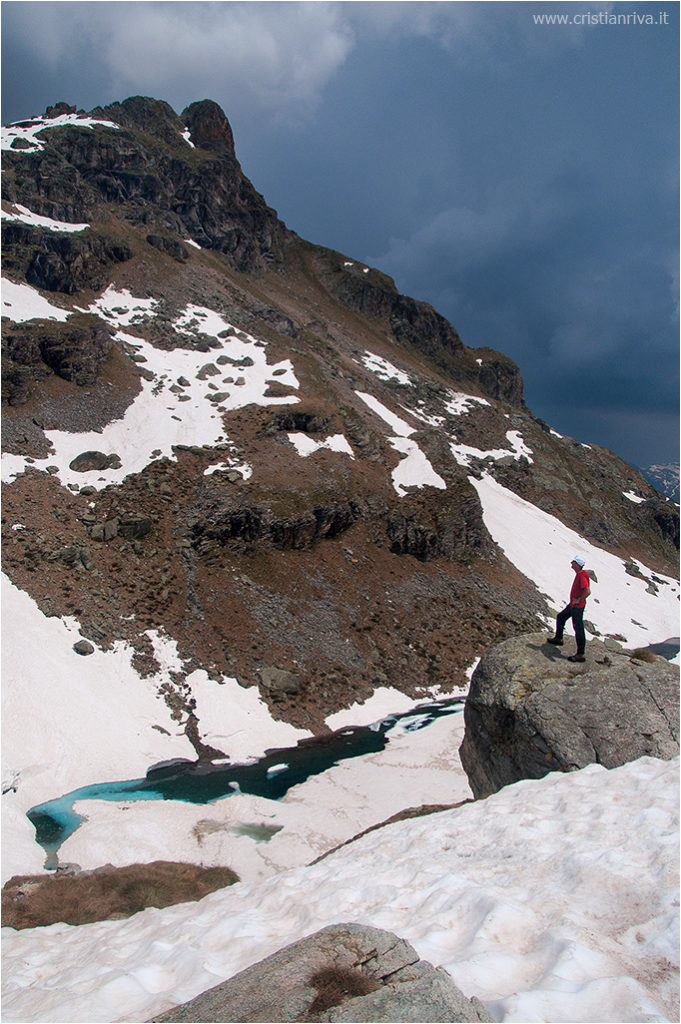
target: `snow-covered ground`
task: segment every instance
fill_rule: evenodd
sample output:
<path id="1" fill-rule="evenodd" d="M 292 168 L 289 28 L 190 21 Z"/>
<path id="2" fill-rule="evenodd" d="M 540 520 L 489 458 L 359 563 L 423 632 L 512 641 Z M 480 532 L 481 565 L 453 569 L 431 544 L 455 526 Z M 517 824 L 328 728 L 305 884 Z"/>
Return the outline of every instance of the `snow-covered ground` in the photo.
<path id="1" fill-rule="evenodd" d="M 120 482 L 129 475 L 140 471 L 153 460 L 164 457 L 175 459 L 173 445 L 215 445 L 220 452 L 219 465 L 239 470 L 246 479 L 252 468 L 231 452 L 233 446 L 224 434 L 222 413 L 252 404 L 267 405 L 298 403 L 296 395 L 271 396 L 266 393 L 272 381 L 295 389 L 299 388 L 290 359 L 268 365 L 265 345 L 246 333 L 238 332 L 214 310 L 190 304 L 172 325 L 179 343 L 199 332 L 213 338 L 216 346 L 207 353 L 179 347 L 168 352 L 155 347 L 143 338 L 124 330 L 154 317 L 156 300 L 135 298 L 130 293 L 109 287 L 88 309 L 103 318 L 116 330 L 115 338 L 133 347 L 149 376 L 141 379 L 142 390 L 120 419 L 110 422 L 103 430 L 78 433 L 55 430 L 45 432 L 53 451 L 47 458 L 34 460 L 31 467 L 42 471 L 55 466 L 62 485 L 102 487 Z M 12 319 L 19 322 L 41 316 L 56 316 L 63 311 L 49 305 L 35 289 L 3 281 L 3 307 Z M 119 457 L 120 467 L 82 472 L 71 469 L 70 464 L 80 453 L 92 450 Z M 27 468 L 25 458 L 5 453 L 2 459 L 2 480 L 9 481 Z"/>
<path id="2" fill-rule="evenodd" d="M 585 616 L 601 634 L 620 634 L 630 646 L 647 646 L 679 635 L 679 581 L 653 572 L 640 562 L 636 563 L 643 579 L 626 573 L 623 560 L 590 543 L 556 519 L 502 486 L 487 474 L 480 479 L 469 477 L 481 500 L 485 525 L 511 562 L 547 596 L 550 605 L 557 611 L 567 604 L 574 574 L 570 567 L 572 559 L 580 555 L 585 556 L 587 568 L 595 571 L 598 581 L 591 584 L 591 595 L 587 601 Z"/>
<path id="3" fill-rule="evenodd" d="M 140 1021 L 188 999 L 300 937 L 331 923 L 354 921 L 392 930 L 412 943 L 421 957 L 445 968 L 466 995 L 477 995 L 499 1021 L 672 1021 L 678 1019 L 678 763 L 645 758 L 609 772 L 594 764 L 576 773 L 517 783 L 487 799 L 428 817 L 397 823 L 359 839 L 315 865 L 290 869 L 255 886 L 241 883 L 192 904 L 183 904 L 161 911 L 150 909 L 127 920 L 75 927 L 60 924 L 37 930 L 4 933 L 4 1020 L 9 1021 Z"/>
<path id="4" fill-rule="evenodd" d="M 142 778 L 151 765 L 177 758 L 196 759 L 193 749 L 158 692 L 183 667 L 174 643 L 154 632 L 151 637 L 160 669 L 156 675 L 142 680 L 132 666 L 133 651 L 125 642 L 83 658 L 72 649 L 79 636 L 76 622 L 44 617 L 31 598 L 3 577 L 3 787 L 2 882 L 15 874 L 41 871 L 45 858 L 26 813 L 33 806 L 91 784 Z M 204 864 L 229 864 L 244 880 L 253 881 L 308 860 L 407 806 L 465 799 L 472 795 L 457 756 L 463 736 L 463 717 L 460 712 L 416 732 L 395 728 L 385 751 L 346 761 L 290 790 L 280 802 L 239 793 L 209 805 L 122 800 L 114 804 L 97 800 L 78 801 L 75 809 L 88 820 L 59 849 L 60 862 L 76 862 L 84 868 L 168 859 Z M 272 719 L 256 688 L 245 689 L 227 676 L 218 683 L 199 670 L 182 675 L 196 701 L 196 712 L 203 741 L 223 749 L 235 764 L 255 760 L 269 748 L 291 747 L 308 733 Z M 330 728 L 367 724 L 414 707 L 417 702 L 385 687 L 367 703 L 330 716 Z M 245 826 L 277 826 L 281 830 L 266 843 L 241 834 Z"/>
<path id="5" fill-rule="evenodd" d="M 120 126 L 110 121 L 99 120 L 75 113 L 59 115 L 53 118 L 43 117 L 36 117 L 1 128 L 0 143 L 0 149 L 11 149 L 15 139 L 19 139 L 24 145 L 22 149 L 23 153 L 37 152 L 45 146 L 45 139 L 40 137 L 45 131 L 63 127 L 69 127 L 83 129 L 92 129 L 97 126 L 118 130 Z"/>
<path id="6" fill-rule="evenodd" d="M 212 804 L 81 801 L 75 809 L 87 819 L 60 849 L 60 859 L 89 867 L 164 859 L 233 866 L 243 883 L 196 904 L 76 929 L 61 925 L 4 936 L 4 1020 L 140 1020 L 186 999 L 298 937 L 339 920 L 356 920 L 394 930 L 414 943 L 421 956 L 447 968 L 464 992 L 481 997 L 499 1021 L 674 1020 L 677 766 L 644 760 L 609 773 L 597 768 L 510 787 L 484 802 L 374 832 L 312 867 L 305 866 L 320 853 L 410 805 L 464 801 L 471 793 L 457 755 L 464 723 L 459 713 L 418 731 L 394 730 L 384 751 L 348 760 L 292 789 L 279 802 L 237 793 Z M 192 748 L 157 691 L 184 669 L 172 638 L 150 633 L 160 667 L 157 675 L 141 680 L 125 643 L 83 658 L 74 652 L 78 622 L 45 617 L 30 598 L 3 578 L 3 876 L 41 871 L 44 858 L 25 813 L 30 807 L 86 785 L 141 777 L 153 763 L 194 756 Z M 198 331 L 213 338 L 216 347 L 202 354 L 189 347 L 161 352 L 132 331 L 156 312 L 156 302 L 110 288 L 89 307 L 113 327 L 151 374 L 124 417 L 97 434 L 47 433 L 54 452 L 32 467 L 56 466 L 62 484 L 106 486 L 186 443 L 218 446 L 216 463 L 205 472 L 238 467 L 246 480 L 252 471 L 223 432 L 222 409 L 297 401 L 297 396 L 267 396 L 270 382 L 299 389 L 291 361 L 267 364 L 265 343 L 230 326 L 214 309 L 189 305 L 171 327 L 180 344 Z M 679 584 L 638 564 L 643 580 L 626 574 L 623 561 L 588 543 L 557 521 L 485 476 L 470 479 L 480 495 L 486 527 L 508 557 L 547 597 L 555 610 L 567 603 L 573 556 L 581 554 L 598 576 L 585 615 L 601 633 L 621 633 L 630 645 L 647 645 L 678 635 Z M 240 761 L 258 758 L 266 748 L 293 746 L 304 733 L 271 718 L 256 689 L 194 671 L 187 675 L 202 738 Z M 356 393 L 387 426 L 389 443 L 404 456 L 391 474 L 398 495 L 415 486 L 446 487 L 413 439 L 419 422 L 444 423 L 446 416 L 465 415 L 485 399 L 449 392 L 441 413 L 399 405 L 415 426 L 367 392 Z M 18 322 L 38 317 L 67 318 L 69 314 L 26 285 L 3 282 L 2 312 Z M 331 728 L 371 723 L 415 705 L 396 690 L 384 689 L 365 704 L 329 718 Z M 324 447 L 344 459 L 354 454 L 342 434 L 313 442 L 302 434 L 289 434 L 290 445 L 305 459 Z M 68 465 L 88 448 L 120 455 L 121 468 L 77 474 Z M 508 449 L 485 453 L 451 444 L 453 460 L 495 455 L 531 459 L 532 454 L 517 430 L 507 432 Z M 362 363 L 381 379 L 411 385 L 408 374 L 368 351 Z M 3 456 L 3 480 L 10 480 L 27 467 L 22 458 Z M 27 137 L 39 144 L 37 125 Z"/>
<path id="7" fill-rule="evenodd" d="M 80 232 L 88 228 L 90 224 L 58 221 L 51 218 L 36 214 L 20 204 L 14 204 L 11 211 L 0 210 L 0 218 L 12 221 L 45 228 L 52 231 L 70 233 Z"/>

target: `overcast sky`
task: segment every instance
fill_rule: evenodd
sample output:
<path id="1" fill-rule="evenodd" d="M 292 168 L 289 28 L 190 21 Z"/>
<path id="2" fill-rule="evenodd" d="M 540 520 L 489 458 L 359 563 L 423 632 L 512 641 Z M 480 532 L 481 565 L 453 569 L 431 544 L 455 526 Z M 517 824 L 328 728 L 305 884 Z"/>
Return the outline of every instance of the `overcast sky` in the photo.
<path id="1" fill-rule="evenodd" d="M 340 2 L 119 3 L 9 2 L 2 3 L 2 123 L 34 115 L 60 99 L 87 109 L 138 93 L 165 99 L 179 112 L 194 99 L 214 98 L 230 118 L 243 170 L 288 225 L 304 237 L 376 266 L 394 277 L 399 290 L 434 304 L 470 346 L 488 345 L 510 355 L 521 367 L 528 406 L 560 432 L 608 447 L 636 466 L 679 460 L 678 208 L 678 125 L 679 9 L 677 3 Z M 570 24 L 539 24 L 538 15 L 565 15 Z M 650 14 L 657 24 L 640 24 Z"/>

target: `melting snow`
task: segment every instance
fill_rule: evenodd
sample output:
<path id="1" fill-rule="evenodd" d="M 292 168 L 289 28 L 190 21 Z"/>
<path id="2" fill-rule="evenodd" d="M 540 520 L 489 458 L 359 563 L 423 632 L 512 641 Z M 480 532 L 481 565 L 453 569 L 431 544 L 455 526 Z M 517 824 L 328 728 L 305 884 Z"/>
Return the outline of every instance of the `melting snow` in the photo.
<path id="1" fill-rule="evenodd" d="M 173 326 L 178 335 L 194 336 L 197 330 L 214 338 L 216 346 L 207 353 L 185 348 L 163 351 L 140 337 L 118 331 L 115 338 L 132 346 L 151 377 L 141 379 L 141 391 L 121 419 L 109 423 L 102 432 L 45 431 L 54 453 L 31 464 L 36 470 L 56 466 L 61 484 L 80 486 L 87 483 L 98 488 L 122 481 L 126 476 L 140 471 L 154 459 L 164 456 L 176 461 L 173 445 L 207 445 L 224 449 L 222 412 L 247 406 L 297 403 L 297 396 L 266 396 L 271 381 L 297 389 L 298 385 L 290 359 L 269 366 L 263 343 L 242 332 L 238 332 L 216 312 L 205 307 L 189 305 Z M 153 298 L 134 298 L 129 292 L 110 288 L 89 307 L 116 328 L 138 324 L 155 314 L 157 303 Z M 69 468 L 76 455 L 89 450 L 119 455 L 121 467 L 82 473 Z M 3 455 L 3 480 L 10 480 L 27 468 L 20 456 Z M 25 305 L 44 302 L 36 291 L 15 285 Z M 230 371 L 232 384 L 225 384 L 222 372 Z M 224 390 L 216 390 L 215 376 Z M 238 461 L 228 460 L 228 466 L 238 466 Z"/>
<path id="2" fill-rule="evenodd" d="M 367 350 L 361 360 L 365 367 L 373 372 L 382 380 L 394 380 L 401 384 L 408 385 L 412 384 L 411 378 L 405 372 L 400 370 L 387 360 Z"/>
<path id="3" fill-rule="evenodd" d="M 22 205 L 14 204 L 11 212 L 0 210 L 0 218 L 11 221 L 20 222 L 49 229 L 58 232 L 79 232 L 91 227 L 86 223 L 75 223 L 59 221 L 43 216 L 34 213 Z"/>
<path id="4" fill-rule="evenodd" d="M 14 323 L 21 323 L 35 319 L 50 319 L 65 322 L 71 314 L 73 310 L 55 306 L 43 297 L 38 291 L 27 284 L 19 284 L 3 278 L 2 283 L 2 315 L 9 317 Z"/>
<path id="5" fill-rule="evenodd" d="M 466 995 L 478 995 L 498 1021 L 667 1021 L 677 1019 L 678 909 L 678 763 L 644 758 L 608 772 L 596 764 L 577 772 L 517 783 L 486 799 L 426 817 L 399 822 L 359 839 L 316 864 L 290 869 L 255 886 L 241 883 L 211 894 L 198 903 L 181 904 L 161 911 L 150 909 L 127 920 L 72 927 L 61 924 L 28 931 L 4 930 L 4 1018 L 9 1021 L 146 1020 L 248 967 L 281 947 L 328 924 L 354 920 L 393 931 L 412 943 L 421 957 L 446 970 Z"/>
<path id="6" fill-rule="evenodd" d="M 498 449 L 486 451 L 473 448 L 469 446 L 452 442 L 450 448 L 457 462 L 462 466 L 469 467 L 472 459 L 486 459 L 490 458 L 496 460 L 511 456 L 516 460 L 523 458 L 532 463 L 532 450 L 528 448 L 518 431 L 507 431 L 506 436 L 511 446 L 511 450 L 505 449 Z"/>
<path id="7" fill-rule="evenodd" d="M 658 588 L 657 594 L 648 589 L 653 580 L 651 571 L 641 563 L 637 563 L 645 579 L 626 574 L 624 560 L 592 544 L 555 518 L 503 487 L 486 474 L 482 479 L 469 478 L 481 500 L 485 525 L 511 562 L 548 597 L 550 605 L 557 611 L 567 605 L 573 574 L 569 564 L 576 555 L 583 555 L 598 577 L 598 582 L 592 584 L 585 617 L 602 634 L 622 634 L 630 646 L 647 645 L 678 635 L 680 586 L 677 580 L 655 574 Z"/>
<path id="8" fill-rule="evenodd" d="M 192 148 L 196 148 L 191 139 L 191 132 L 189 128 L 181 133 L 182 137 L 187 144 Z"/>
<path id="9" fill-rule="evenodd" d="M 307 457 L 318 451 L 325 449 L 350 455 L 354 460 L 354 454 L 350 445 L 344 435 L 340 434 L 327 437 L 324 441 L 318 441 L 306 434 L 302 433 L 288 433 L 288 438 L 294 446 L 300 456 Z"/>
<path id="10" fill-rule="evenodd" d="M 438 489 L 446 489 L 446 483 L 434 470 L 432 466 L 415 441 L 405 437 L 387 439 L 393 448 L 405 456 L 391 474 L 395 489 L 400 496 L 407 494 L 409 488 L 414 487 L 432 486 Z"/>
<path id="11" fill-rule="evenodd" d="M 416 431 L 399 417 L 394 414 L 375 398 L 369 394 L 357 391 L 356 394 L 380 417 L 391 427 L 396 437 L 387 439 L 393 448 L 405 456 L 392 473 L 393 484 L 400 497 L 408 493 L 408 488 L 415 487 L 431 486 L 441 489 L 446 489 L 446 483 L 434 470 L 432 466 L 415 441 L 409 438 Z"/>
<path id="12" fill-rule="evenodd" d="M 635 503 L 644 503 L 646 499 L 641 497 L 634 492 L 628 491 L 630 492 L 623 492 L 623 496 L 631 501 Z"/>
<path id="13" fill-rule="evenodd" d="M 356 394 L 382 419 L 389 425 L 397 436 L 406 438 L 415 432 L 416 428 L 410 426 L 402 419 L 393 413 L 377 399 L 373 396 L 367 393 L 356 391 Z"/>
<path id="14" fill-rule="evenodd" d="M 458 392 L 448 391 L 448 398 L 445 404 L 445 408 L 450 415 L 461 415 L 469 411 L 473 405 L 477 404 L 487 406 L 491 404 L 485 399 L 477 396 L 473 396 Z"/>
<path id="15" fill-rule="evenodd" d="M 23 153 L 36 152 L 44 148 L 45 140 L 38 138 L 38 134 L 46 130 L 67 126 L 86 129 L 92 129 L 97 126 L 112 128 L 117 130 L 121 126 L 109 121 L 99 120 L 75 114 L 66 114 L 53 118 L 37 117 L 1 128 L 0 148 L 4 150 L 11 149 L 15 138 L 29 144 L 13 151 Z"/>

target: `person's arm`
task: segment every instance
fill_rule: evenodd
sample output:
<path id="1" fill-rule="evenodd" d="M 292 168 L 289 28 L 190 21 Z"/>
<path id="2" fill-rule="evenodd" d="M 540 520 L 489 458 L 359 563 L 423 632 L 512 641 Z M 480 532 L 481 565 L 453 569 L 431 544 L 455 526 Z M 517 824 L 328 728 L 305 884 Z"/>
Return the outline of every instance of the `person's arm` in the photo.
<path id="1" fill-rule="evenodd" d="M 578 606 L 583 601 L 585 601 L 590 594 L 590 586 L 587 574 L 585 572 L 584 576 L 586 577 L 585 584 L 583 588 L 580 592 L 575 598 L 573 604 Z"/>

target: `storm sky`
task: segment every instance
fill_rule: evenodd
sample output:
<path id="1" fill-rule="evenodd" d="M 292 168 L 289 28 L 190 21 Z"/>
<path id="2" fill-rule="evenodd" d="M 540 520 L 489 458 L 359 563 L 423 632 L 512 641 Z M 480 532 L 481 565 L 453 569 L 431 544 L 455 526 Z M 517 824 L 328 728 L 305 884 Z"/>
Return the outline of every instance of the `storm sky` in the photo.
<path id="1" fill-rule="evenodd" d="M 589 3 L 309 2 L 116 3 L 12 2 L 2 3 L 2 119 L 4 124 L 39 113 L 61 99 L 86 110 L 139 93 L 167 100 L 178 113 L 192 101 L 210 97 L 223 107 L 231 123 L 242 168 L 290 228 L 309 239 L 390 273 L 401 291 L 431 303 L 451 321 L 467 345 L 498 348 L 519 363 L 529 407 L 559 432 L 608 447 L 636 466 L 679 460 L 678 226 L 678 132 L 679 10 L 677 3 Z M 545 15 L 560 15 L 564 24 L 540 23 Z"/>

